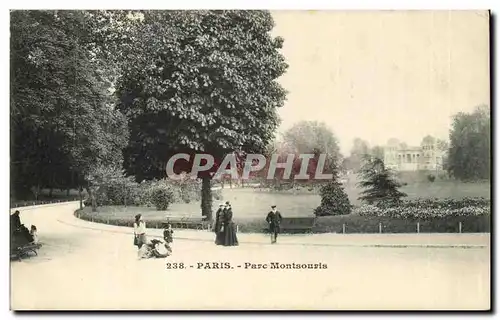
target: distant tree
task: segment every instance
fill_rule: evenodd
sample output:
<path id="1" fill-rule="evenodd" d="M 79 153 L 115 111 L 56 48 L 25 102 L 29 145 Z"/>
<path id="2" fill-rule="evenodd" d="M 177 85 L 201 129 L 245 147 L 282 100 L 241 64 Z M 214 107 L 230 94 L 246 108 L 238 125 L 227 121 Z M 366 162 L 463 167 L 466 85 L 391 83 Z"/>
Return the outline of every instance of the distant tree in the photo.
<path id="1" fill-rule="evenodd" d="M 340 154 L 340 150 L 337 139 L 332 131 L 324 123 L 316 121 L 305 121 L 305 120 L 296 123 L 284 133 L 283 140 L 287 145 L 295 149 L 299 153 L 307 153 L 316 150 L 322 153 L 328 154 L 330 156 L 339 158 Z"/>
<path id="2" fill-rule="evenodd" d="M 349 156 L 343 164 L 347 170 L 351 170 L 356 172 L 361 169 L 363 163 L 363 159 L 365 156 L 370 154 L 370 150 L 368 142 L 359 138 L 355 138 L 353 142 L 353 146 L 351 152 Z"/>
<path id="3" fill-rule="evenodd" d="M 372 156 L 383 160 L 384 158 L 384 148 L 380 146 L 373 146 L 375 147 L 371 148 L 370 153 Z"/>
<path id="4" fill-rule="evenodd" d="M 488 106 L 481 106 L 476 108 L 474 112 L 470 113 L 459 113 L 454 116 L 452 128 L 450 132 L 450 144 L 449 153 L 447 161 L 448 172 L 457 179 L 467 181 L 485 179 L 490 179 L 491 169 L 491 138 L 490 115 L 490 110 Z"/>
<path id="5" fill-rule="evenodd" d="M 361 182 L 358 183 L 358 186 L 363 189 L 362 194 L 358 199 L 370 204 L 382 202 L 394 202 L 399 201 L 402 197 L 406 197 L 406 194 L 398 190 L 401 186 L 394 178 L 392 171 L 385 167 L 383 160 L 371 157 L 364 157 L 364 164 L 359 174 Z"/>
<path id="6" fill-rule="evenodd" d="M 307 173 L 309 177 L 306 181 L 312 181 L 315 175 L 321 153 L 326 155 L 325 162 L 322 173 L 331 173 L 333 168 L 337 169 L 338 163 L 334 163 L 341 158 L 338 141 L 333 132 L 327 127 L 325 123 L 314 121 L 301 121 L 296 123 L 283 134 L 283 143 L 287 148 L 288 153 L 292 153 L 296 155 L 294 165 L 293 175 L 299 174 L 302 162 L 298 156 L 302 154 L 314 154 L 313 158 L 309 160 L 308 165 Z M 284 161 L 287 155 L 284 155 Z"/>

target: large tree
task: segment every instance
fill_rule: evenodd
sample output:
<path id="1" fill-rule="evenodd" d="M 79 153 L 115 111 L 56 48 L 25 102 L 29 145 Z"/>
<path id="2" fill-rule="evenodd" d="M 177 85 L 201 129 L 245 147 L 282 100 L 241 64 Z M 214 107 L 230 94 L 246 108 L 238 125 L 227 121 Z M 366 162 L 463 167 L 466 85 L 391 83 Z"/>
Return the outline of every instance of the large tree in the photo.
<path id="1" fill-rule="evenodd" d="M 128 60 L 124 65 L 123 75 L 118 84 L 117 92 L 121 100 L 120 109 L 128 116 L 131 136 L 126 153 L 126 165 L 129 172 L 135 174 L 140 179 L 164 176 L 166 162 L 174 153 L 205 153 L 213 155 L 219 163 L 222 157 L 238 149 L 251 153 L 260 152 L 273 137 L 279 122 L 276 110 L 283 105 L 286 92 L 276 81 L 288 67 L 279 51 L 284 39 L 270 35 L 274 24 L 271 14 L 265 11 L 144 11 L 142 21 L 126 56 Z M 211 209 L 210 172 L 203 172 L 199 176 L 202 180 L 202 214 L 211 218 Z"/>
<path id="2" fill-rule="evenodd" d="M 79 185 L 84 184 L 84 177 L 94 165 L 101 163 L 114 163 L 121 161 L 121 151 L 127 140 L 127 132 L 126 121 L 123 115 L 113 107 L 114 101 L 110 91 L 110 83 L 97 49 L 100 43 L 94 36 L 96 26 L 92 17 L 85 11 L 13 11 L 11 17 L 11 151 L 13 180 L 17 186 L 32 187 L 39 189 L 41 185 L 53 184 L 57 181 Z"/>
<path id="3" fill-rule="evenodd" d="M 491 138 L 490 115 L 490 110 L 488 106 L 479 106 L 471 113 L 460 112 L 454 116 L 452 128 L 450 131 L 450 145 L 447 166 L 449 173 L 456 178 L 462 180 L 469 180 L 489 179 L 491 172 Z"/>

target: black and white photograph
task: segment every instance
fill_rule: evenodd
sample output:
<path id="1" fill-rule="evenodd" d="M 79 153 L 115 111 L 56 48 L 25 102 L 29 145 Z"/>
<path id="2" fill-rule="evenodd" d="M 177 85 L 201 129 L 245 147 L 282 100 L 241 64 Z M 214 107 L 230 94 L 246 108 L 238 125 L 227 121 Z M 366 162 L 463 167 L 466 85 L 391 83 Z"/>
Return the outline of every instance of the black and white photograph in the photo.
<path id="1" fill-rule="evenodd" d="M 426 311 L 491 310 L 492 153 L 490 51 L 490 12 L 486 10 L 179 10 L 125 9 L 63 10 L 10 10 L 9 51 L 10 155 L 10 192 L 10 309 L 14 311 L 69 310 L 171 311 L 186 310 Z"/>

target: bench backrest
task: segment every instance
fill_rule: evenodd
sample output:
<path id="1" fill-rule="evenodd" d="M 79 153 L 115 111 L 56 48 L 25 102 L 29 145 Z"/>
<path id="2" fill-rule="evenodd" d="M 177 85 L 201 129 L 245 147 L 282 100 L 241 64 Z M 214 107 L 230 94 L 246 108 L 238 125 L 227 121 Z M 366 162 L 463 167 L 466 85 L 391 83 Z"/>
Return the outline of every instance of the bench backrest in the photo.
<path id="1" fill-rule="evenodd" d="M 316 218 L 314 217 L 285 217 L 282 219 L 281 226 L 284 227 L 291 227 L 295 226 L 300 227 L 311 227 L 314 225 Z"/>

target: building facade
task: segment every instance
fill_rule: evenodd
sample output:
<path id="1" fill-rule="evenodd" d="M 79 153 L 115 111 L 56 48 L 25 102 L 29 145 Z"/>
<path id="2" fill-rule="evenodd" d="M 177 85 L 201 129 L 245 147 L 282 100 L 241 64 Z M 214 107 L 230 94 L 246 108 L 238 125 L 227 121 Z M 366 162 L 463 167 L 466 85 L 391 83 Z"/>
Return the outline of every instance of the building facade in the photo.
<path id="1" fill-rule="evenodd" d="M 438 145 L 437 140 L 429 136 L 428 136 L 423 139 L 421 146 L 410 147 L 394 139 L 389 140 L 388 144 L 384 147 L 384 162 L 387 168 L 397 171 L 416 171 L 421 170 L 438 171 L 443 170 L 443 158 L 445 155 L 445 151 L 441 150 Z"/>

